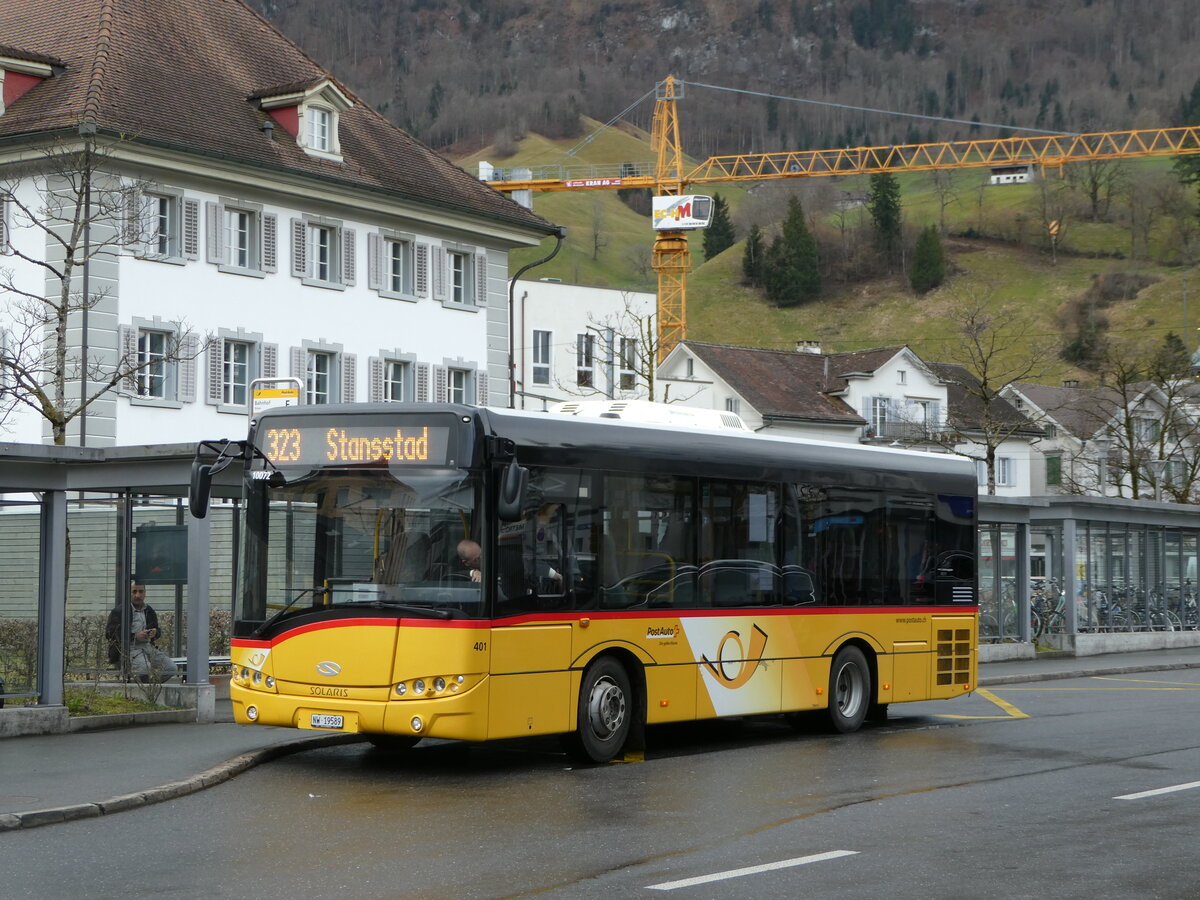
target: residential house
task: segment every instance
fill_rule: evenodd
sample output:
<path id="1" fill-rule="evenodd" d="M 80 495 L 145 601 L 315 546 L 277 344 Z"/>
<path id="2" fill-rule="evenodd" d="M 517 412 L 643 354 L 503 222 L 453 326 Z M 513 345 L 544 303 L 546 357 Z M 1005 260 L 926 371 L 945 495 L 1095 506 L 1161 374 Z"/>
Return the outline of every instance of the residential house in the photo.
<path id="1" fill-rule="evenodd" d="M 659 367 L 658 382 L 667 399 L 701 408 L 735 412 L 754 430 L 768 430 L 838 442 L 855 442 L 957 453 L 983 459 L 988 443 L 995 448 L 996 494 L 1015 496 L 1029 495 L 1036 451 L 1033 442 L 1041 434 L 1004 400 L 991 404 L 992 414 L 987 416 L 976 385 L 963 367 L 923 362 L 907 345 L 824 355 L 816 342 L 799 341 L 795 351 L 746 348 L 685 340 L 672 351 Z M 986 468 L 981 466 L 980 483 L 987 486 Z"/>
<path id="2" fill-rule="evenodd" d="M 182 441 L 244 434 L 250 384 L 258 377 L 296 377 L 307 403 L 364 400 L 507 401 L 509 386 L 508 252 L 554 235 L 555 227 L 451 164 L 385 119 L 239 0 L 9 0 L 0 7 L 0 275 L 28 296 L 56 296 L 57 286 L 42 274 L 41 261 L 61 258 L 62 221 L 49 231 L 38 229 L 38 210 L 65 201 L 64 223 L 77 204 L 64 175 L 48 171 L 68 151 L 99 166 L 85 202 L 93 214 L 87 265 L 79 264 L 68 287 L 91 308 L 71 314 L 66 362 L 69 403 L 102 390 L 105 374 L 124 369 L 127 376 L 70 425 L 68 443 L 99 445 Z M 0 380 L 3 439 L 37 443 L 51 438 L 42 416 L 14 402 L 19 387 L 11 366 Z M 41 337 L 21 323 L 18 293 L 0 289 L 0 340 L 10 361 Z M 81 354 L 92 370 L 82 374 Z"/>
<path id="3" fill-rule="evenodd" d="M 516 337 L 512 386 L 516 408 L 545 409 L 557 402 L 585 399 L 644 399 L 650 396 L 655 361 L 653 355 L 657 340 L 656 294 L 560 282 L 553 279 L 516 281 L 513 288 L 513 326 Z"/>

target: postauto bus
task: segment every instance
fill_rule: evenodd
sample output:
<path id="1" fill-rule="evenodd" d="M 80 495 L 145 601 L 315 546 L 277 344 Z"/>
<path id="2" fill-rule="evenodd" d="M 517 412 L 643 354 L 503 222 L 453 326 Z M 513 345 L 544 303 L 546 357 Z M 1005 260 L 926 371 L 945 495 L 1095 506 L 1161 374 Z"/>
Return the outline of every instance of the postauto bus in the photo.
<path id="1" fill-rule="evenodd" d="M 427 737 L 476 741 L 558 733 L 583 760 L 603 761 L 643 745 L 646 725 L 720 717 L 824 711 L 833 730 L 852 733 L 868 718 L 885 718 L 890 703 L 962 696 L 976 685 L 978 612 L 975 561 L 976 489 L 973 464 L 944 454 L 879 449 L 799 439 L 443 404 L 389 404 L 275 408 L 260 414 L 247 441 L 229 443 L 215 461 L 200 450 L 193 474 L 192 510 L 204 513 L 213 472 L 235 459 L 245 470 L 240 574 L 232 646 L 234 714 L 239 723 L 363 734 L 381 747 L 406 748 Z"/>

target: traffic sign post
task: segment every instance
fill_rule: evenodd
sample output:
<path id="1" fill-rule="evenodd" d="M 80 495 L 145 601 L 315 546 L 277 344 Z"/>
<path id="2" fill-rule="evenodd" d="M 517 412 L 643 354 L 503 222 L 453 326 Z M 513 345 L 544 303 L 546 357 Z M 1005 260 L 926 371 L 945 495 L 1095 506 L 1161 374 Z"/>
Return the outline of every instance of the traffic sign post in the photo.
<path id="1" fill-rule="evenodd" d="M 295 406 L 301 403 L 302 381 L 298 378 L 291 377 L 287 378 L 258 378 L 251 382 L 251 401 L 249 413 L 251 420 L 268 408 L 279 406 Z"/>

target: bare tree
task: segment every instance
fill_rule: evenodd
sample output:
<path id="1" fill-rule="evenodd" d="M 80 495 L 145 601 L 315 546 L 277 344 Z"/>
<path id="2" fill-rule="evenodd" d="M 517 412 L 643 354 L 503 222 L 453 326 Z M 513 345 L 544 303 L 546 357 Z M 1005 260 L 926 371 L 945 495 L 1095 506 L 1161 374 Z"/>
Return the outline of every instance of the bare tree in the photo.
<path id="1" fill-rule="evenodd" d="M 987 471 L 987 494 L 995 494 L 997 449 L 1007 440 L 1017 437 L 1036 439 L 1040 423 L 1016 410 L 1003 395 L 1005 388 L 1022 381 L 1034 381 L 1045 377 L 1055 358 L 1054 348 L 1033 334 L 1031 323 L 1003 305 L 990 302 L 990 295 L 962 298 L 953 313 L 961 339 L 947 362 L 929 365 L 948 384 L 949 404 L 947 427 L 934 430 L 927 438 L 959 455 L 983 462 Z"/>
<path id="2" fill-rule="evenodd" d="M 1127 179 L 1127 167 L 1124 162 L 1117 160 L 1090 160 L 1065 167 L 1065 176 L 1074 189 L 1082 193 L 1087 201 L 1091 222 L 1099 222 L 1107 219 L 1113 199 L 1122 189 Z"/>
<path id="3" fill-rule="evenodd" d="M 22 407 L 32 409 L 49 424 L 54 445 L 66 444 L 68 424 L 84 414 L 91 405 L 114 389 L 142 390 L 159 378 L 162 367 L 199 354 L 201 342 L 178 322 L 155 348 L 119 347 L 115 359 L 88 354 L 83 342 L 72 342 L 70 332 L 81 327 L 84 317 L 108 296 L 108 287 L 92 274 L 93 262 L 113 259 L 129 245 L 145 241 L 141 185 L 118 177 L 110 169 L 112 147 L 85 140 L 72 144 L 57 142 L 23 164 L 0 188 L 0 206 L 7 208 L 4 239 L 10 265 L 0 266 L 0 318 L 7 333 L 0 349 L 0 424 Z"/>

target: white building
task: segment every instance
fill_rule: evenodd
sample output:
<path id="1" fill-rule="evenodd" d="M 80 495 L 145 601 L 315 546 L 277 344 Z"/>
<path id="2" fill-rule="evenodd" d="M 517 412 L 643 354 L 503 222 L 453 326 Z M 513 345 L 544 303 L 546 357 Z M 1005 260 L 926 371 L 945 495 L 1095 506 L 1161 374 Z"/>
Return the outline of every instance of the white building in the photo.
<path id="1" fill-rule="evenodd" d="M 650 395 L 648 377 L 653 371 L 653 360 L 647 356 L 656 345 L 656 294 L 563 283 L 554 280 L 516 281 L 513 293 L 513 328 L 517 338 L 515 342 L 513 388 L 516 409 L 544 409 L 557 402 L 584 399 L 643 399 Z"/>
<path id="2" fill-rule="evenodd" d="M 752 430 L 767 430 L 834 441 L 869 443 L 955 453 L 979 459 L 979 484 L 986 486 L 985 445 L 990 442 L 995 449 L 994 471 L 997 496 L 1027 496 L 1034 492 L 1032 478 L 1042 469 L 1035 443 L 1042 433 L 1004 400 L 995 401 L 986 416 L 968 372 L 957 366 L 923 362 L 907 345 L 825 355 L 815 342 L 799 342 L 795 351 L 768 350 L 686 341 L 674 348 L 658 369 L 658 384 L 686 405 L 738 413 Z"/>
<path id="3" fill-rule="evenodd" d="M 0 7 L 0 223 L 0 271 L 24 294 L 54 297 L 62 281 L 44 275 L 40 262 L 63 257 L 55 245 L 64 228 L 47 233 L 37 221 L 51 191 L 75 199 L 50 170 L 47 147 L 86 152 L 99 166 L 92 187 L 91 257 L 69 282 L 72 291 L 95 302 L 86 313 L 70 315 L 66 361 L 68 404 L 79 405 L 82 355 L 102 369 L 90 372 L 85 397 L 101 391 L 104 373 L 128 372 L 67 429 L 68 444 L 140 444 L 242 436 L 246 427 L 248 385 L 257 377 L 298 377 L 307 403 L 364 400 L 507 401 L 509 382 L 508 252 L 554 234 L 555 227 L 443 160 L 368 107 L 240 1 L 190 0 L 159 4 L 108 4 L 98 0 L 11 0 Z M 19 319 L 20 295 L 0 284 L 0 345 L 9 364 L 0 376 L 0 440 L 39 443 L 52 437 L 43 416 L 13 401 L 20 390 L 18 360 L 41 335 Z"/>

